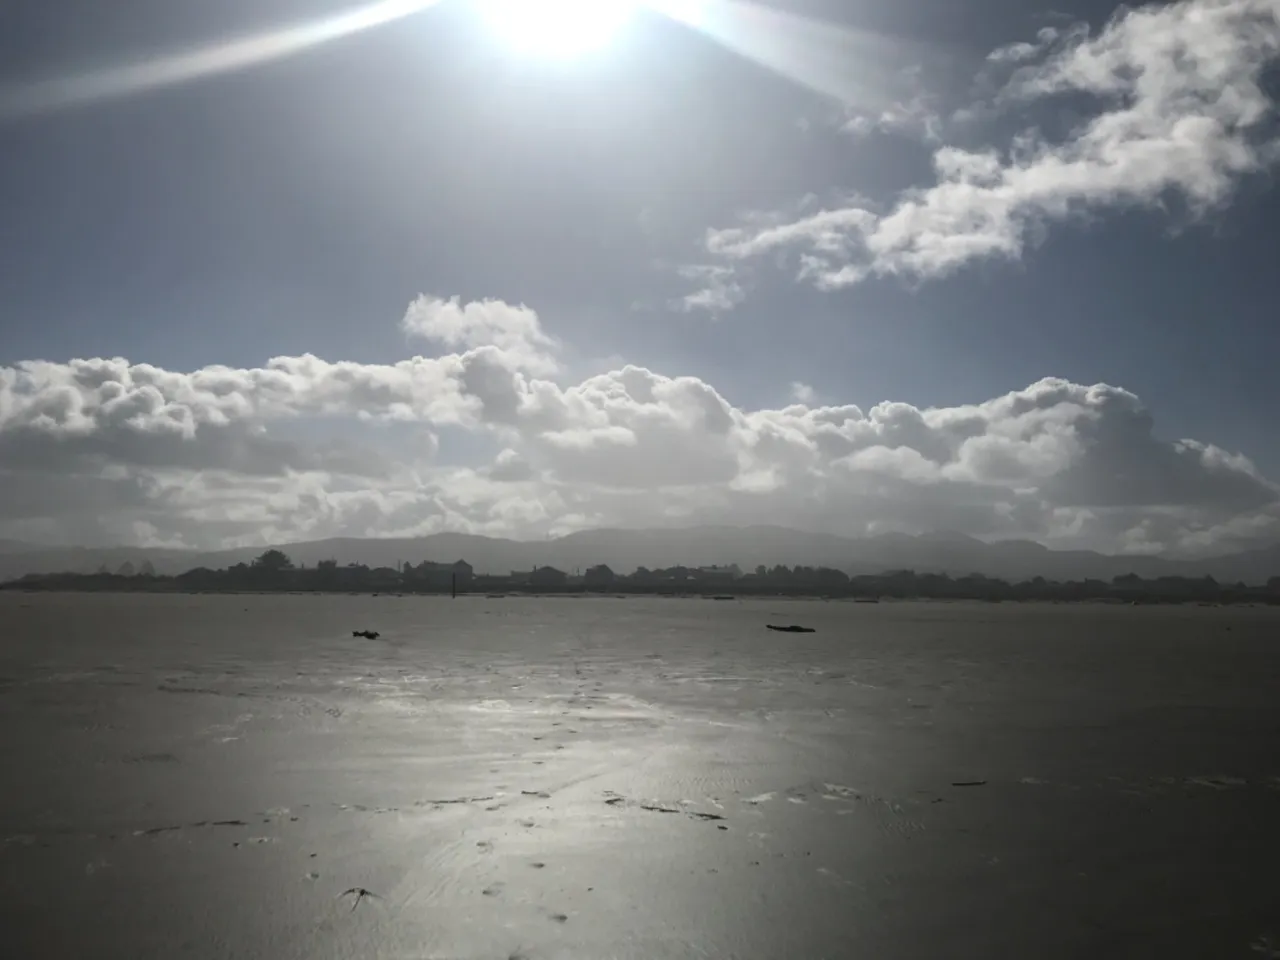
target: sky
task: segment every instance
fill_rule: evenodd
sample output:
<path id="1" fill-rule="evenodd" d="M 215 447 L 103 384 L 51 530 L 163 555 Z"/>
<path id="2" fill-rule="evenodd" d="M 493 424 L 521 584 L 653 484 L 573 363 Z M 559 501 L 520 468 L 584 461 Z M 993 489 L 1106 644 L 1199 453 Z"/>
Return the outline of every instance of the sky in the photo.
<path id="1" fill-rule="evenodd" d="M 19 0 L 0 12 L 0 538 L 55 545 L 239 546 L 347 536 L 416 536 L 446 530 L 535 539 L 588 528 L 768 523 L 853 536 L 944 531 L 1113 552 L 1200 557 L 1280 543 L 1280 321 L 1275 226 L 1280 220 L 1280 0 L 1197 0 L 1123 8 L 1089 0 L 771 0 L 659 0 L 619 14 L 612 34 L 577 50 L 571 0 L 544 1 L 520 24 L 495 0 L 389 0 L 364 7 L 332 0 L 41 0 Z"/>

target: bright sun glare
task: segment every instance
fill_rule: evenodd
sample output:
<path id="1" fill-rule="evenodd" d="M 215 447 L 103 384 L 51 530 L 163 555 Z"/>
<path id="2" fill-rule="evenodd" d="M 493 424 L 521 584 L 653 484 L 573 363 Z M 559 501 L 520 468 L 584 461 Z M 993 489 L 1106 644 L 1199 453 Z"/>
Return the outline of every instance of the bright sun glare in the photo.
<path id="1" fill-rule="evenodd" d="M 474 0 L 488 22 L 504 40 L 520 50 L 543 56 L 568 57 L 602 47 L 618 34 L 639 5 L 638 0 Z"/>

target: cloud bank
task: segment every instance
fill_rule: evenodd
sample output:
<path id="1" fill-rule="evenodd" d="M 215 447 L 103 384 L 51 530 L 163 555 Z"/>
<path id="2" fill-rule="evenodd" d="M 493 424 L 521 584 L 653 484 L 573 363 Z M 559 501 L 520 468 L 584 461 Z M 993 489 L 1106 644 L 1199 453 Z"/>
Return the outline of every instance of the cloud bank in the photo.
<path id="1" fill-rule="evenodd" d="M 725 266 L 742 265 L 765 256 L 790 258 L 800 280 L 828 290 L 848 287 L 875 276 L 895 276 L 914 281 L 941 278 L 979 260 L 1021 258 L 1049 224 L 1108 208 L 1178 208 L 1193 219 L 1225 205 L 1244 178 L 1271 168 L 1280 157 L 1276 106 L 1265 79 L 1280 57 L 1280 0 L 1185 0 L 1121 10 L 1095 35 L 1085 27 L 1041 30 L 1034 40 L 1003 47 L 988 56 L 988 69 L 1007 68 L 1005 83 L 983 113 L 1007 118 L 1032 113 L 1023 132 L 1002 144 L 976 149 L 941 143 L 932 150 L 934 179 L 881 205 L 856 198 L 805 215 L 756 213 L 743 225 L 709 231 L 705 248 Z M 1035 124 L 1054 117 L 1064 106 L 1089 118 L 1057 137 Z"/>
<path id="2" fill-rule="evenodd" d="M 702 379 L 627 366 L 572 384 L 555 379 L 557 344 L 528 307 L 421 297 L 409 306 L 401 327 L 454 351 L 378 365 L 326 360 L 314 356 L 278 357 L 251 369 L 211 366 L 180 373 L 118 358 L 26 363 L 0 368 L 0 537 L 54 543 L 226 546 L 337 536 L 406 536 L 449 530 L 533 538 L 587 527 L 669 525 L 689 522 L 772 523 L 853 535 L 943 529 L 989 538 L 1026 537 L 1050 544 L 1135 552 L 1208 552 L 1280 539 L 1280 490 L 1244 456 L 1195 440 L 1164 441 L 1139 398 L 1122 388 L 1049 379 L 972 405 L 926 409 L 890 401 L 870 407 L 819 404 L 805 384 L 792 385 L 797 402 L 780 409 L 743 410 Z M 447 431 L 477 437 L 497 453 L 487 462 L 441 462 L 438 438 Z M 326 424 L 326 443 L 308 442 L 315 421 Z"/>

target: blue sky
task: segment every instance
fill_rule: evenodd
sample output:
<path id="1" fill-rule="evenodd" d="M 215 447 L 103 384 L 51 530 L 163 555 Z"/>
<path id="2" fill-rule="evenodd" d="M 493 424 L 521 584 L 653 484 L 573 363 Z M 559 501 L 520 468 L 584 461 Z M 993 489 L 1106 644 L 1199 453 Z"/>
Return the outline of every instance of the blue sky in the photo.
<path id="1" fill-rule="evenodd" d="M 855 534 L 940 527 L 1096 549 L 1181 554 L 1246 548 L 1280 540 L 1276 293 L 1274 243 L 1280 0 L 1198 0 L 1119 11 L 1107 3 L 875 2 L 681 3 L 676 11 L 702 28 L 641 8 L 605 46 L 555 59 L 509 45 L 468 0 L 452 0 L 266 64 L 109 97 L 94 95 L 182 52 L 351 12 L 351 4 L 289 0 L 204 4 L 60 0 L 8 12 L 0 49 L 0 411 L 0 536 L 52 542 L 142 542 L 203 546 L 331 535 L 391 535 L 453 529 L 531 537 L 588 526 L 770 521 Z M 263 371 L 271 357 L 292 358 L 284 387 Z M 395 365 L 418 354 L 434 364 L 409 375 Z"/>

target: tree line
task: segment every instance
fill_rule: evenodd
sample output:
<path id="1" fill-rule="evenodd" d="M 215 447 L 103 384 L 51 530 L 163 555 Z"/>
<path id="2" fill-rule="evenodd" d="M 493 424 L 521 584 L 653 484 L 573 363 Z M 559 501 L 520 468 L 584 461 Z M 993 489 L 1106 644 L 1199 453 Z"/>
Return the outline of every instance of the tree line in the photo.
<path id="1" fill-rule="evenodd" d="M 681 566 L 659 569 L 640 568 L 624 576 L 601 564 L 574 575 L 549 566 L 505 575 L 476 574 L 467 562 L 405 564 L 394 567 L 376 567 L 325 560 L 311 567 L 297 565 L 281 550 L 270 549 L 252 561 L 217 570 L 201 567 L 174 576 L 157 574 L 149 565 L 124 564 L 114 572 L 31 574 L 3 585 L 8 589 L 35 590 L 181 592 L 315 592 L 457 594 L 488 594 L 525 592 L 696 595 L 719 597 L 763 595 L 815 596 L 869 600 L 910 598 L 1000 601 L 1105 601 L 1137 603 L 1280 603 L 1280 577 L 1272 577 L 1266 585 L 1224 584 L 1211 578 L 1163 577 L 1148 580 L 1131 573 L 1108 580 L 1054 581 L 1039 577 L 1013 582 L 977 574 L 957 577 L 907 570 L 852 576 L 831 567 L 777 565 L 743 573 L 738 567 L 694 568 Z"/>

